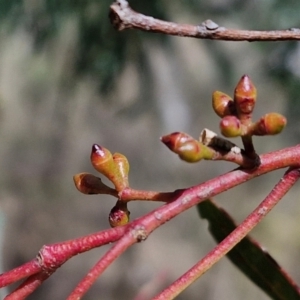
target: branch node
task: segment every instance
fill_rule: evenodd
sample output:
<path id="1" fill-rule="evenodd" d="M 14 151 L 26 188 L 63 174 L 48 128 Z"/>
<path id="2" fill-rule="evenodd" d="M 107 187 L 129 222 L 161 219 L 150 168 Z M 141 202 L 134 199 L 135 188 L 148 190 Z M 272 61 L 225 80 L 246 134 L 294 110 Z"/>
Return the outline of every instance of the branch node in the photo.
<path id="1" fill-rule="evenodd" d="M 140 242 L 146 240 L 148 236 L 148 234 L 144 226 L 138 225 L 136 226 L 132 229 L 132 234 L 134 238 L 135 238 L 137 242 Z"/>
<path id="2" fill-rule="evenodd" d="M 217 30 L 219 27 L 219 25 L 210 19 L 208 19 L 201 23 L 202 27 L 203 26 L 208 30 Z"/>

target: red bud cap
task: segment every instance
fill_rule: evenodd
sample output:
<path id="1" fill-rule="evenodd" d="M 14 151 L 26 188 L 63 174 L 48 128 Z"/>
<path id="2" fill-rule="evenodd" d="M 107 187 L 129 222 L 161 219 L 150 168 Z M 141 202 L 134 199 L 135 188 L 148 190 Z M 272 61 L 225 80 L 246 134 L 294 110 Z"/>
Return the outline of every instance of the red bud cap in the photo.
<path id="1" fill-rule="evenodd" d="M 127 208 L 127 203 L 120 201 L 118 201 L 114 207 L 112 209 L 109 215 L 109 222 L 111 227 L 115 227 L 125 225 L 130 221 L 130 217 L 129 219 L 130 214 L 129 210 Z"/>
<path id="2" fill-rule="evenodd" d="M 187 134 L 179 132 L 176 132 L 169 135 L 163 136 L 161 140 L 169 149 L 179 155 L 181 159 L 187 162 L 196 162 L 202 159 L 211 159 L 213 155 L 213 150 L 207 147 Z"/>
<path id="3" fill-rule="evenodd" d="M 254 124 L 254 127 L 253 134 L 258 135 L 274 135 L 280 133 L 283 129 L 286 126 L 287 122 L 286 118 L 280 114 L 276 113 L 270 113 L 265 115 L 258 121 L 258 122 Z"/>
<path id="4" fill-rule="evenodd" d="M 191 136 L 185 133 L 181 132 L 175 132 L 168 135 L 161 137 L 161 141 L 172 151 L 176 153 L 176 150 L 183 144 L 188 141 L 194 140 Z"/>
<path id="5" fill-rule="evenodd" d="M 113 168 L 114 164 L 111 152 L 107 149 L 99 145 L 95 144 L 92 146 L 91 157 L 91 161 L 94 168 L 99 172 L 106 176 L 107 170 L 108 167 Z"/>
<path id="6" fill-rule="evenodd" d="M 237 117 L 233 116 L 227 116 L 223 118 L 220 123 L 220 129 L 222 134 L 226 137 L 234 137 L 241 136 L 242 132 L 242 128 L 240 120 Z"/>
<path id="7" fill-rule="evenodd" d="M 228 95 L 224 93 L 219 91 L 215 91 L 212 96 L 212 105 L 214 110 L 218 116 L 222 117 L 235 114 L 235 109 L 233 99 Z"/>
<path id="8" fill-rule="evenodd" d="M 240 80 L 235 89 L 234 96 L 234 100 L 237 111 L 239 115 L 242 114 L 248 114 L 252 113 L 253 110 L 255 105 L 257 94 L 255 86 L 254 86 L 249 77 L 250 76 L 244 75 Z"/>

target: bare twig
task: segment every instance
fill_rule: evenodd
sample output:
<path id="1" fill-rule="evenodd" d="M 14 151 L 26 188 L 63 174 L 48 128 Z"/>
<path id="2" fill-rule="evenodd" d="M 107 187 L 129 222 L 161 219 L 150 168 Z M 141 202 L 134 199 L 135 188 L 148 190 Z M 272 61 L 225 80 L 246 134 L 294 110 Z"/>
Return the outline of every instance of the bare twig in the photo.
<path id="1" fill-rule="evenodd" d="M 155 296 L 154 300 L 173 299 L 209 269 L 224 256 L 239 242 L 261 221 L 292 187 L 296 183 L 300 176 L 300 172 L 299 169 L 294 169 L 290 168 L 285 174 L 281 180 L 280 180 L 269 194 L 251 214 L 230 234 L 220 243 L 192 268 L 156 297 Z"/>
<path id="2" fill-rule="evenodd" d="M 112 263 L 133 244 L 147 238 L 143 229 L 137 226 L 131 229 L 108 251 L 106 253 L 88 273 L 79 283 L 66 300 L 75 300 L 79 299 L 89 290 L 92 285 L 111 263 Z"/>
<path id="3" fill-rule="evenodd" d="M 199 25 L 181 24 L 176 24 L 178 23 L 164 21 L 138 13 L 131 9 L 127 1 L 123 0 L 118 0 L 110 6 L 110 19 L 117 30 L 132 29 L 137 29 L 145 31 L 161 33 L 169 35 L 198 38 L 201 39 L 224 40 L 231 41 L 273 41 L 296 40 L 300 40 L 300 28 L 292 28 L 285 30 L 259 31 L 243 30 L 230 29 L 220 26 L 211 20 L 206 20 Z"/>
<path id="4" fill-rule="evenodd" d="M 48 271 L 46 272 L 41 272 L 31 276 L 26 279 L 17 289 L 7 296 L 4 300 L 16 300 L 16 299 L 20 300 L 25 299 L 31 294 L 47 279 L 52 275 L 54 271 Z"/>

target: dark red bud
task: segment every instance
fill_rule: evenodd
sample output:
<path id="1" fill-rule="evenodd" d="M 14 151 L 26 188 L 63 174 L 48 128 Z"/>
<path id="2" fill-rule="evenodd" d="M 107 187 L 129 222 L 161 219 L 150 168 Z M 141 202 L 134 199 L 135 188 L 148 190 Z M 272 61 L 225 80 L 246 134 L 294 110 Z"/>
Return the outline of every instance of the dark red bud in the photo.
<path id="1" fill-rule="evenodd" d="M 119 201 L 117 203 L 112 209 L 109 215 L 109 222 L 111 227 L 115 227 L 125 225 L 129 222 L 130 218 L 129 219 L 130 213 L 127 208 L 127 203 L 126 203 Z"/>
<path id="2" fill-rule="evenodd" d="M 188 141 L 194 140 L 192 137 L 185 133 L 181 132 L 175 132 L 168 135 L 161 137 L 161 140 L 171 151 L 176 152 L 176 149 Z"/>

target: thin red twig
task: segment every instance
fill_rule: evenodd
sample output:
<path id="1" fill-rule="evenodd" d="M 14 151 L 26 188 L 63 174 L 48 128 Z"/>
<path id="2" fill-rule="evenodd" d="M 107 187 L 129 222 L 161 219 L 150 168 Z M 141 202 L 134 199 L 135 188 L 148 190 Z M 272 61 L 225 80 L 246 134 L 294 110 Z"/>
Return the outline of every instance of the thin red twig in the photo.
<path id="1" fill-rule="evenodd" d="M 251 214 L 230 234 L 200 261 L 171 285 L 152 300 L 173 299 L 202 275 L 224 256 L 238 243 L 261 221 L 292 187 L 296 183 L 300 176 L 300 169 L 289 169 L 272 190 L 269 194 Z"/>
<path id="2" fill-rule="evenodd" d="M 4 298 L 4 300 L 21 300 L 25 299 L 31 294 L 47 279 L 54 273 L 50 271 L 46 272 L 41 272 L 31 276 L 24 281 L 17 289 Z"/>
<path id="3" fill-rule="evenodd" d="M 0 274 L 0 288 L 11 284 L 21 279 L 32 275 L 37 273 L 41 271 L 41 267 L 37 259 L 34 259 L 18 267 L 6 272 L 2 274 Z"/>
<path id="4" fill-rule="evenodd" d="M 105 254 L 88 273 L 79 283 L 66 300 L 76 300 L 81 299 L 82 296 L 89 290 L 92 285 L 111 263 L 112 263 L 133 244 L 137 242 L 141 233 L 141 228 L 134 228 L 129 231 L 109 250 Z M 143 233 L 142 234 L 144 238 L 146 238 Z"/>
<path id="5" fill-rule="evenodd" d="M 38 257 L 14 269 L 0 275 L 0 288 L 11 284 L 29 276 L 44 271 L 49 271 L 54 270 L 61 266 L 67 260 L 76 255 L 97 247 L 113 242 L 121 238 L 124 234 L 126 230 L 126 227 L 118 227 L 105 230 L 72 240 L 67 241 L 50 245 L 43 246 L 39 253 Z"/>
<path id="6" fill-rule="evenodd" d="M 258 31 L 229 29 L 222 27 L 210 20 L 206 20 L 201 25 L 180 24 L 172 22 L 163 21 L 134 11 L 130 7 L 127 1 L 123 0 L 118 0 L 111 5 L 110 10 L 110 17 L 113 24 L 118 30 L 131 29 L 136 29 L 151 32 L 155 32 L 170 35 L 185 37 L 190 37 L 202 39 L 222 40 L 231 41 L 273 41 L 296 40 L 300 40 L 300 28 L 291 28 L 287 30 Z"/>

